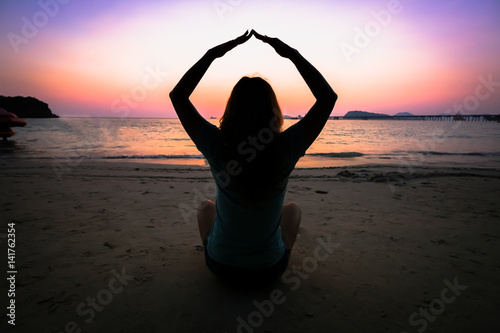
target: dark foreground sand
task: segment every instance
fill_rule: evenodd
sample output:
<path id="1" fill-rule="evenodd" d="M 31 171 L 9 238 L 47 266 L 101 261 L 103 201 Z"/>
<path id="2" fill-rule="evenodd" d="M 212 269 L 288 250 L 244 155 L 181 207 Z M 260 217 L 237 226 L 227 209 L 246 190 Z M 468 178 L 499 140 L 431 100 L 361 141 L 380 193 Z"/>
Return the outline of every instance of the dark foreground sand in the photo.
<path id="1" fill-rule="evenodd" d="M 287 199 L 297 201 L 303 208 L 303 222 L 288 271 L 282 280 L 264 290 L 240 290 L 221 284 L 205 267 L 195 219 L 195 205 L 204 197 L 213 198 L 213 182 L 206 168 L 89 161 L 58 165 L 55 170 L 49 161 L 22 161 L 0 160 L 1 268 L 7 276 L 7 223 L 15 223 L 16 237 L 15 327 L 6 324 L 8 289 L 1 289 L 2 331 L 27 332 L 369 332 L 500 332 L 500 170 L 422 168 L 399 174 L 397 167 L 379 166 L 296 170 L 290 180 Z"/>

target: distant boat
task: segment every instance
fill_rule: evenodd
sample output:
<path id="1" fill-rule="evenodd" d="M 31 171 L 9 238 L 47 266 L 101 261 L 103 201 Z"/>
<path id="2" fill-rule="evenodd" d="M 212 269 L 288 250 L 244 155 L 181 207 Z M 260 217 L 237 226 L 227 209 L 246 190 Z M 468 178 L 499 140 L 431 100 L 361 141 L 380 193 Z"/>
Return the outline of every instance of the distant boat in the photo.
<path id="1" fill-rule="evenodd" d="M 16 115 L 1 108 L 0 109 L 0 137 L 2 137 L 4 142 L 10 137 L 16 133 L 10 127 L 22 127 L 27 124 L 25 120 L 17 117 Z"/>

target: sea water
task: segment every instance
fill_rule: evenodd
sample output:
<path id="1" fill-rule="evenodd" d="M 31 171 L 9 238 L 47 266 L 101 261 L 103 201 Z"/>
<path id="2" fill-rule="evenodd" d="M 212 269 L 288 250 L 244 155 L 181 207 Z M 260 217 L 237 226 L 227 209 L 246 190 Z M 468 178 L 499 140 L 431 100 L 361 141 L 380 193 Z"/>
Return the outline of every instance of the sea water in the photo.
<path id="1" fill-rule="evenodd" d="M 373 164 L 398 165 L 403 167 L 426 166 L 434 165 L 460 167 L 500 167 L 500 123 L 492 122 L 369 120 L 329 120 L 321 133 L 296 166 L 304 168 L 313 168 Z M 5 161 L 12 159 L 89 159 L 161 163 L 205 166 L 206 162 L 182 127 L 178 119 L 97 118 L 59 118 L 57 119 L 28 119 L 28 125 L 23 128 L 16 128 L 16 134 L 0 147 L 0 160 Z M 300 120 L 285 119 L 284 129 Z M 218 125 L 218 119 L 209 119 L 211 123 Z"/>

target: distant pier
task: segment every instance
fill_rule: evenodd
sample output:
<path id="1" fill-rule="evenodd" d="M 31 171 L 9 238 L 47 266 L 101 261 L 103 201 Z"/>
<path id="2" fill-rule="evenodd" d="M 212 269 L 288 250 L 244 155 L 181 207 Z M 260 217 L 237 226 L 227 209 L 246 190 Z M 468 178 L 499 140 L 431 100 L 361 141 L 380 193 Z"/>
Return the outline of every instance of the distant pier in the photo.
<path id="1" fill-rule="evenodd" d="M 368 115 L 366 116 L 352 117 L 334 116 L 330 117 L 330 120 L 392 120 L 415 121 L 493 121 L 500 122 L 500 115 L 478 115 L 422 115 L 400 116 L 372 116 Z"/>

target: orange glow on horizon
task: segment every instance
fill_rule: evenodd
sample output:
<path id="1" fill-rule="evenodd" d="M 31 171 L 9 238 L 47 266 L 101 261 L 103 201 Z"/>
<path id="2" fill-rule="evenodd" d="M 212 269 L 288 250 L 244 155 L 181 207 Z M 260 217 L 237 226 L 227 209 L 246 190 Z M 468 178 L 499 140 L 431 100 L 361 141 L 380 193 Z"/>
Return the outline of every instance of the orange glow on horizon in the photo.
<path id="1" fill-rule="evenodd" d="M 33 95 L 47 99 L 55 114 L 66 115 L 84 114 L 110 116 L 125 114 L 132 117 L 151 116 L 176 117 L 168 96 L 169 92 L 183 75 L 209 48 L 233 38 L 251 27 L 266 35 L 278 37 L 298 50 L 322 73 L 340 97 L 332 115 L 342 115 L 351 109 L 392 114 L 410 110 L 423 114 L 460 102 L 474 91 L 479 76 L 493 75 L 495 82 L 500 81 L 500 68 L 496 62 L 500 48 L 496 42 L 498 32 L 492 18 L 482 16 L 492 4 L 472 7 L 454 2 L 434 8 L 442 11 L 461 6 L 463 14 L 456 18 L 426 11 L 428 5 L 408 1 L 403 4 L 404 10 L 392 16 L 390 22 L 373 35 L 364 47 L 354 42 L 356 33 L 375 19 L 371 13 L 387 9 L 387 1 L 351 2 L 311 1 L 307 2 L 259 1 L 235 3 L 224 13 L 217 12 L 211 2 L 151 1 L 140 2 L 121 1 L 98 10 L 89 3 L 71 2 L 30 40 L 20 46 L 19 54 L 14 53 L 8 39 L 4 38 L 0 43 L 4 51 L 0 55 L 3 66 L 1 86 L 5 95 Z M 304 115 L 314 102 L 314 98 L 293 64 L 275 53 L 269 46 L 253 38 L 212 64 L 192 96 L 193 103 L 205 117 L 221 117 L 232 88 L 241 76 L 259 73 L 268 80 L 275 91 L 283 113 L 291 116 Z M 500 102 L 499 94 L 480 102 L 486 110 L 495 109 Z M 6 31 L 20 31 L 19 21 L 15 18 L 1 22 Z M 339 47 L 343 43 L 349 43 L 358 48 L 349 60 Z M 73 14 L 76 8 L 89 9 L 88 13 Z M 442 27 L 453 27 L 458 21 L 461 25 L 452 30 Z M 147 79 L 148 75 L 153 75 L 157 81 Z M 72 19 L 63 15 L 76 15 Z"/>

